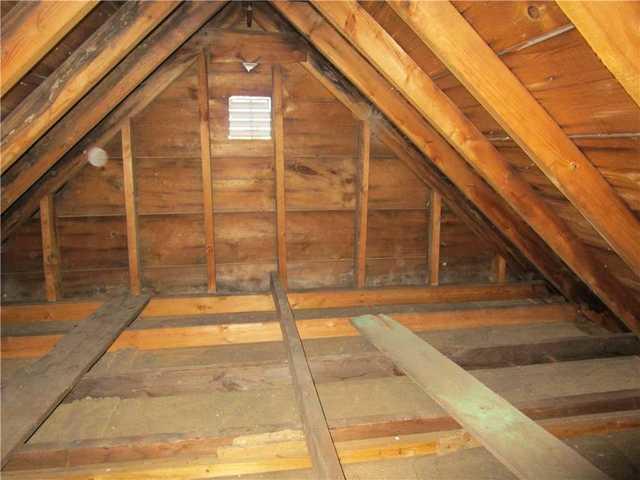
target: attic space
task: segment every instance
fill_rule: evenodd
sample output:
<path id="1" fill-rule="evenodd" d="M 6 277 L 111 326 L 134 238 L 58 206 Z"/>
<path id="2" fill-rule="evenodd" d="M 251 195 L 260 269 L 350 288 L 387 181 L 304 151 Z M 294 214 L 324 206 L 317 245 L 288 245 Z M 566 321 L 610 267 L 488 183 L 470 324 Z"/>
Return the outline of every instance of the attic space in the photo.
<path id="1" fill-rule="evenodd" d="M 0 178 L 1 232 L 0 335 L 2 479 L 168 478 L 461 480 L 474 479 L 640 479 L 640 1 L 222 1 L 3 0 L 0 4 Z"/>

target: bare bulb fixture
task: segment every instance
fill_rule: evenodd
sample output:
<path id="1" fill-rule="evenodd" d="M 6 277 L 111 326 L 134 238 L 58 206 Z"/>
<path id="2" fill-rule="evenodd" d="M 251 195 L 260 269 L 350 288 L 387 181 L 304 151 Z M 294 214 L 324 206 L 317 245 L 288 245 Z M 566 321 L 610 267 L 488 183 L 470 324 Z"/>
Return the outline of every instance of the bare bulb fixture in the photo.
<path id="1" fill-rule="evenodd" d="M 95 167 L 100 168 L 104 167 L 108 160 L 108 156 L 105 150 L 99 147 L 91 147 L 87 154 L 87 159 L 90 164 Z"/>

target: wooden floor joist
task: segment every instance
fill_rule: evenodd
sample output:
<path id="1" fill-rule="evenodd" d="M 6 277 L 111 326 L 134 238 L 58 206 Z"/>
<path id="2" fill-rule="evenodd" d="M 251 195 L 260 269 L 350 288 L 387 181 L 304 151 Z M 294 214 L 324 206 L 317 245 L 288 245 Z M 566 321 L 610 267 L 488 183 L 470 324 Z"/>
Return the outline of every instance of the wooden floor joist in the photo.
<path id="1" fill-rule="evenodd" d="M 7 381 L 2 390 L 2 465 L 6 464 L 9 454 L 29 437 L 95 362 L 103 354 L 122 331 L 137 317 L 149 300 L 149 296 L 121 296 L 107 302 L 90 317 L 77 326 L 55 345 L 48 354 Z"/>
<path id="2" fill-rule="evenodd" d="M 562 480 L 570 478 L 607 480 L 607 476 L 565 444 L 551 435 L 512 405 L 447 358 L 436 349 L 388 316 L 367 315 L 351 319 L 355 327 L 375 346 L 384 353 L 423 390 L 444 409 L 473 437 L 520 479 L 538 480 L 542 478 Z"/>
<path id="3" fill-rule="evenodd" d="M 280 319 L 280 325 L 285 345 L 297 403 L 303 425 L 308 452 L 311 459 L 316 478 L 320 480 L 337 480 L 345 478 L 329 429 L 311 373 L 302 343 L 286 293 L 276 273 L 271 274 L 271 286 L 273 297 Z"/>

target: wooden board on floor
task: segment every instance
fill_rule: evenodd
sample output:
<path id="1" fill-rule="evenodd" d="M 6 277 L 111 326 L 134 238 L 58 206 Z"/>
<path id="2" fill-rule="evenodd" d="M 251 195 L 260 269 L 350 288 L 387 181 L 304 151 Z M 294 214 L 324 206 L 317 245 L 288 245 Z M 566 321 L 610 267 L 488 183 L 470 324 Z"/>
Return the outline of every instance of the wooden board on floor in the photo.
<path id="1" fill-rule="evenodd" d="M 131 297 L 124 294 L 107 302 L 90 317 L 82 322 L 57 343 L 55 347 L 45 356 L 8 381 L 2 388 L 2 466 L 6 463 L 11 452 L 25 441 L 39 426 L 82 376 L 109 347 L 119 334 L 123 330 L 137 317 L 149 300 L 148 296 Z"/>
<path id="2" fill-rule="evenodd" d="M 563 479 L 570 478 L 593 479 L 604 479 L 608 477 L 561 441 L 551 435 L 512 405 L 447 358 L 436 349 L 388 316 L 365 315 L 351 320 L 355 327 L 380 350 L 384 353 L 434 400 L 454 418 L 478 441 L 520 479 Z"/>

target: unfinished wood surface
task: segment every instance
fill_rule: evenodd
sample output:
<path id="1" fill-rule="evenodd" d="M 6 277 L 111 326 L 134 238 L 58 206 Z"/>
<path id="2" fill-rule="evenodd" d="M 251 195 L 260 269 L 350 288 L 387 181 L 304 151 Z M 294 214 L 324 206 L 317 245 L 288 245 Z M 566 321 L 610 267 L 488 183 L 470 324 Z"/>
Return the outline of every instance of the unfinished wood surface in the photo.
<path id="1" fill-rule="evenodd" d="M 214 246 L 215 242 L 213 191 L 213 161 L 211 153 L 209 107 L 209 95 L 207 57 L 206 50 L 202 50 L 198 58 L 198 100 L 200 117 L 199 121 L 200 127 L 200 138 L 202 170 L 203 207 L 205 228 L 208 282 L 208 292 L 216 292 L 216 266 Z"/>
<path id="2" fill-rule="evenodd" d="M 418 112 L 410 107 L 407 103 L 376 70 L 349 45 L 311 6 L 297 2 L 273 2 L 274 6 L 366 96 L 446 175 L 492 222 L 497 226 L 556 287 L 568 297 L 576 301 L 582 301 L 581 289 L 571 274 L 527 224 L 524 220 L 512 211 L 504 202 L 445 140 L 437 134 Z M 348 92 L 353 89 L 339 81 L 338 88 Z"/>
<path id="3" fill-rule="evenodd" d="M 302 343 L 285 290 L 277 275 L 272 272 L 271 279 L 271 286 L 273 298 L 280 320 L 280 325 L 287 353 L 294 391 L 305 434 L 305 439 L 316 478 L 321 479 L 345 479 L 344 475 L 329 429 L 311 373 Z"/>
<path id="4" fill-rule="evenodd" d="M 604 479 L 608 477 L 565 444 L 547 432 L 509 403 L 451 361 L 430 345 L 390 318 L 384 315 L 376 316 L 369 315 L 353 318 L 352 322 L 365 337 L 384 353 L 434 400 L 452 416 L 468 432 L 519 478 L 533 480 L 542 478 L 559 480 L 569 478 Z"/>
<path id="5" fill-rule="evenodd" d="M 559 0 L 558 4 L 601 60 L 640 107 L 640 60 L 637 49 L 640 38 L 638 31 L 638 25 L 640 21 L 640 6 L 635 2 L 574 2 Z"/>
<path id="6" fill-rule="evenodd" d="M 55 347 L 44 357 L 17 374 L 3 385 L 2 394 L 2 465 L 4 466 L 13 450 L 27 440 L 83 375 L 108 348 L 116 338 L 138 315 L 149 300 L 148 296 L 122 296 L 108 301 L 90 317 L 82 322 L 57 343 Z"/>
<path id="7" fill-rule="evenodd" d="M 364 288 L 366 281 L 366 258 L 368 215 L 368 208 L 370 164 L 370 152 L 371 132 L 368 122 L 361 122 L 361 126 L 358 137 L 358 152 L 359 156 L 358 165 L 358 183 L 356 213 L 356 284 L 358 288 Z"/>
<path id="8" fill-rule="evenodd" d="M 99 3 L 95 1 L 79 1 L 70 3 L 61 1 L 49 2 L 22 2 L 14 7 L 7 16 L 3 18 L 2 30 L 0 34 L 1 54 L 0 65 L 0 96 L 3 96 L 77 24 Z"/>
<path id="9" fill-rule="evenodd" d="M 136 204 L 135 172 L 134 163 L 134 154 L 132 142 L 132 135 L 131 120 L 124 121 L 122 129 L 122 141 L 123 175 L 125 205 L 126 213 L 128 258 L 130 286 L 131 292 L 135 295 L 139 295 L 141 291 L 141 266 L 139 250 L 138 229 L 138 218 Z"/>
<path id="10" fill-rule="evenodd" d="M 61 287 L 60 254 L 57 237 L 56 218 L 54 199 L 53 195 L 49 195 L 40 202 L 40 218 L 42 238 L 42 250 L 43 266 L 45 277 L 46 296 L 48 301 L 56 301 L 62 296 Z"/>
<path id="11" fill-rule="evenodd" d="M 178 2 L 161 2 L 159 3 L 129 3 L 124 5 L 74 53 L 4 120 L 0 151 L 2 155 L 1 172 L 3 173 L 44 133 L 50 128 L 104 76 L 171 12 L 178 6 Z"/>
<path id="12" fill-rule="evenodd" d="M 492 115 L 547 176 L 607 241 L 634 271 L 640 272 L 640 251 L 637 240 L 640 236 L 640 222 L 600 173 L 578 148 L 543 107 L 449 2 L 393 2 L 389 3 L 409 26 L 430 48 L 473 95 Z M 606 32 L 616 44 L 629 45 L 629 55 L 636 60 L 635 83 L 640 86 L 640 62 L 637 55 L 631 55 L 633 39 L 622 40 L 625 36 L 611 33 L 608 26 Z M 636 24 L 640 19 L 640 7 L 634 6 L 629 13 L 634 10 Z M 632 19 L 627 19 L 631 33 Z M 468 55 L 471 51 L 475 52 L 472 58 Z M 636 44 L 640 36 L 636 33 Z"/>
<path id="13" fill-rule="evenodd" d="M 428 242 L 427 246 L 428 274 L 429 274 L 428 283 L 433 286 L 437 286 L 439 283 L 440 259 L 441 231 L 442 196 L 435 189 L 431 193 L 429 207 Z"/>
<path id="14" fill-rule="evenodd" d="M 283 85 L 282 70 L 279 65 L 272 66 L 272 134 L 274 151 L 275 167 L 275 188 L 276 218 L 277 252 L 278 274 L 285 289 L 288 285 L 287 257 L 286 212 L 285 186 L 284 130 L 283 108 Z"/>
<path id="15" fill-rule="evenodd" d="M 505 283 L 507 280 L 507 266 L 505 258 L 499 255 L 494 258 L 495 278 L 496 283 Z"/>
<path id="16" fill-rule="evenodd" d="M 214 41 L 210 47 L 210 58 L 211 62 L 229 63 L 234 62 L 252 62 L 257 61 L 261 64 L 278 64 L 282 65 L 306 61 L 306 45 L 295 35 L 280 33 L 271 33 L 255 30 L 249 31 L 214 29 L 206 26 L 202 29 L 207 32 Z"/>
<path id="17" fill-rule="evenodd" d="M 78 142 L 164 61 L 172 53 L 192 35 L 214 14 L 223 6 L 224 2 L 192 2 L 184 3 L 180 6 L 132 52 L 111 71 L 37 142 L 28 150 L 12 168 L 2 175 L 1 209 L 3 213 L 32 185 L 39 179 L 74 145 Z M 124 5 L 129 9 L 135 7 Z"/>
<path id="18" fill-rule="evenodd" d="M 356 49 L 378 68 L 409 101 L 462 153 L 464 157 L 487 181 L 534 229 L 574 271 L 631 330 L 638 331 L 640 327 L 640 301 L 627 293 L 626 288 L 609 272 L 602 269 L 589 250 L 576 237 L 554 210 L 542 199 L 520 175 L 515 174 L 508 162 L 475 126 L 402 49 L 386 31 L 356 2 L 318 3 L 316 7 Z M 413 75 L 406 75 L 409 70 Z"/>
<path id="19" fill-rule="evenodd" d="M 205 325 L 131 329 L 122 333 L 109 350 L 116 351 L 128 348 L 144 350 L 203 347 L 222 345 L 271 342 L 277 342 L 282 340 L 281 332 L 276 322 L 246 322 L 242 323 L 225 323 Z M 439 330 L 452 330 L 485 326 L 530 324 L 541 323 L 571 322 L 577 320 L 575 307 L 568 305 L 534 305 L 504 308 L 474 308 L 470 309 L 407 313 L 395 313 L 394 317 L 405 326 L 417 332 Z M 33 358 L 45 355 L 63 336 L 56 334 L 48 335 L 32 335 L 4 336 L 1 340 L 1 357 L 6 359 L 11 358 Z M 302 339 L 311 339 L 358 336 L 358 331 L 351 326 L 348 316 L 336 316 L 325 318 L 314 318 L 296 321 Z"/>

